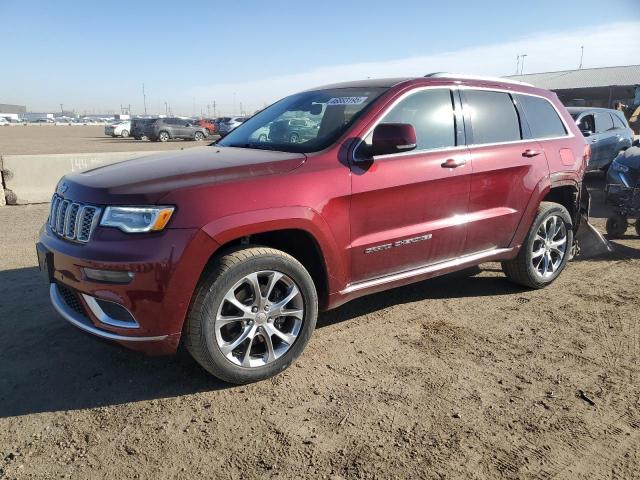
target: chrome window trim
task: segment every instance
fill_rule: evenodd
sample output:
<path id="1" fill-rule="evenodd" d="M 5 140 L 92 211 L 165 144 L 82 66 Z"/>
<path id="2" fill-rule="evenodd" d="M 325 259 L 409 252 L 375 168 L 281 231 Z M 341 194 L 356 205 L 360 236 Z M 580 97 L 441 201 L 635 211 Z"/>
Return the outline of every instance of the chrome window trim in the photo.
<path id="1" fill-rule="evenodd" d="M 436 86 L 424 86 L 415 88 L 405 92 L 397 98 L 379 114 L 378 118 L 360 139 L 352 149 L 351 160 L 353 164 L 373 160 L 380 160 L 417 154 L 452 151 L 477 148 L 477 147 L 505 145 L 523 143 L 552 141 L 561 139 L 574 138 L 575 136 L 558 109 L 549 99 L 541 95 L 496 87 L 485 87 L 461 85 L 438 85 Z M 511 94 L 526 95 L 543 99 L 551 105 L 561 121 L 567 133 L 566 135 L 553 137 L 523 139 L 511 141 L 488 143 L 475 143 L 435 149 L 423 149 L 376 156 L 371 159 L 357 159 L 356 152 L 367 136 L 380 124 L 382 119 L 399 103 L 410 95 L 421 91 L 430 89 L 447 89 L 452 92 L 465 89 L 494 91 L 498 92 Z M 461 113 L 454 110 L 454 114 Z"/>

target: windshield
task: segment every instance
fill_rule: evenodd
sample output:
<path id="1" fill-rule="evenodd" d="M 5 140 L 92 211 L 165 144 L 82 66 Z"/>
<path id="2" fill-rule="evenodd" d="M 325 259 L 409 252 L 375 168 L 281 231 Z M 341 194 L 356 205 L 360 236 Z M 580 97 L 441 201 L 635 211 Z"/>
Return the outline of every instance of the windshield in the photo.
<path id="1" fill-rule="evenodd" d="M 221 146 L 263 149 L 307 153 L 322 150 L 336 141 L 369 105 L 387 89 L 383 88 L 338 88 L 304 92 L 287 97 L 272 105 L 244 122 L 215 144 Z"/>

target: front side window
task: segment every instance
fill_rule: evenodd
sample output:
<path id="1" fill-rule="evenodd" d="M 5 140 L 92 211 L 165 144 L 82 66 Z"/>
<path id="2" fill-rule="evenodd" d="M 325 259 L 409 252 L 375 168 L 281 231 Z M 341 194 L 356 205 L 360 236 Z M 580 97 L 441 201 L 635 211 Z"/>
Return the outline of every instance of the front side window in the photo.
<path id="1" fill-rule="evenodd" d="M 515 141 L 522 139 L 518 115 L 512 100 L 509 94 L 495 91 L 475 90 L 464 90 L 466 101 L 466 109 L 470 112 L 473 136 L 473 144 L 482 144 Z"/>
<path id="2" fill-rule="evenodd" d="M 516 100 L 524 110 L 533 138 L 547 138 L 565 136 L 567 133 L 565 127 L 553 106 L 544 98 L 527 95 L 515 95 Z"/>
<path id="3" fill-rule="evenodd" d="M 398 103 L 381 119 L 380 123 L 402 123 L 411 124 L 416 131 L 417 145 L 416 150 L 429 150 L 456 146 L 454 109 L 450 89 L 427 89 L 412 94 Z"/>
<path id="4" fill-rule="evenodd" d="M 593 133 L 596 131 L 595 126 L 595 122 L 593 114 L 589 114 L 583 116 L 578 123 L 578 128 L 583 132 L 589 132 Z"/>
<path id="5" fill-rule="evenodd" d="M 340 137 L 353 123 L 387 88 L 373 87 L 352 87 L 317 90 L 299 93 L 285 98 L 258 113 L 244 122 L 216 144 L 220 146 L 273 150 L 308 153 L 318 151 L 328 147 Z"/>
<path id="6" fill-rule="evenodd" d="M 614 128 L 613 125 L 613 121 L 610 114 L 607 112 L 596 112 L 595 116 L 596 128 L 596 132 L 600 133 L 605 132 Z"/>

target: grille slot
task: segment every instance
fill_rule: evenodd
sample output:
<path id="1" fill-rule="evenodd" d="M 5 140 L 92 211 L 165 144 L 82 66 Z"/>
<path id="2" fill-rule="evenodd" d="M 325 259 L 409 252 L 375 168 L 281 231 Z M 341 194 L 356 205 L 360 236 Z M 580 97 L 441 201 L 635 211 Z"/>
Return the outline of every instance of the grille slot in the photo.
<path id="1" fill-rule="evenodd" d="M 56 283 L 61 296 L 64 301 L 66 305 L 85 318 L 88 318 L 87 314 L 85 310 L 78 297 L 78 294 L 73 290 L 60 283 Z"/>
<path id="2" fill-rule="evenodd" d="M 52 198 L 48 224 L 52 231 L 59 236 L 72 241 L 84 243 L 88 242 L 92 233 L 96 226 L 99 218 L 100 208 L 92 205 L 88 205 L 65 199 L 55 193 Z"/>

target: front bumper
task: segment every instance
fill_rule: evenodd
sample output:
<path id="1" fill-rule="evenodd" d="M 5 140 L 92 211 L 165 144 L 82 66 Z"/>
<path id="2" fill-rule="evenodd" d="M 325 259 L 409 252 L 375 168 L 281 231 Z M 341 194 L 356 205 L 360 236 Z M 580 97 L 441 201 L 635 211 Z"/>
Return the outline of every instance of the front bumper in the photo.
<path id="1" fill-rule="evenodd" d="M 46 225 L 41 233 L 38 250 L 47 252 L 51 302 L 58 313 L 70 323 L 89 334 L 153 355 L 174 353 L 178 345 L 191 298 L 203 269 L 217 245 L 208 235 L 197 229 L 169 229 L 157 234 L 134 235 L 107 228 L 97 228 L 88 244 L 80 245 L 59 238 Z M 85 272 L 85 268 L 102 270 L 134 272 L 133 278 L 127 284 L 91 280 Z M 101 315 L 94 299 L 120 306 L 131 315 L 133 322 L 128 324 L 115 322 L 106 315 Z"/>

